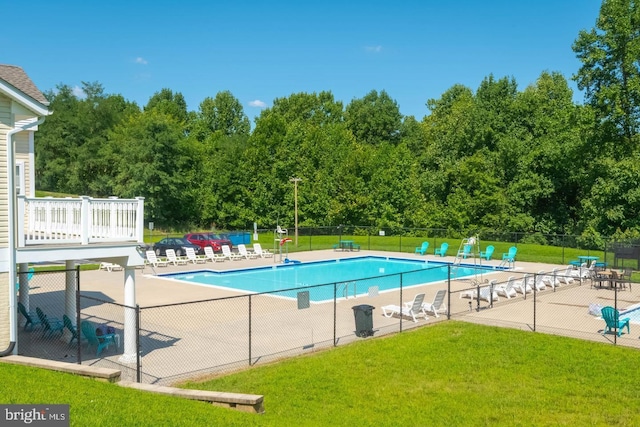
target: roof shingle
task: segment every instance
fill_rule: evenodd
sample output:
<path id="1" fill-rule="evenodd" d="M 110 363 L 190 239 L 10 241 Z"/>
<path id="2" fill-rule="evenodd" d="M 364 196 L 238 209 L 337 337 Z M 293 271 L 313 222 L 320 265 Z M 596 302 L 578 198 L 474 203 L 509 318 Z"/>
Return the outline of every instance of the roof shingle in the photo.
<path id="1" fill-rule="evenodd" d="M 49 105 L 49 101 L 44 96 L 27 75 L 22 68 L 17 66 L 0 64 L 0 80 L 2 80 L 36 101 L 44 105 Z"/>

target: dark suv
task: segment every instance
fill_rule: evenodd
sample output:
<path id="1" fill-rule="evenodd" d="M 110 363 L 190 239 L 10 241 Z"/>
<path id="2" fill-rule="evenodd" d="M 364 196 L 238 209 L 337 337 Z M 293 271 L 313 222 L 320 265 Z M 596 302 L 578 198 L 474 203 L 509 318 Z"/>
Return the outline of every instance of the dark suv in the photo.
<path id="1" fill-rule="evenodd" d="M 204 232 L 206 233 L 190 233 L 185 235 L 184 238 L 188 240 L 189 242 L 198 246 L 204 250 L 205 246 L 210 246 L 216 252 L 221 252 L 221 245 L 227 245 L 231 250 L 232 244 L 230 240 L 222 238 L 214 234 Z"/>

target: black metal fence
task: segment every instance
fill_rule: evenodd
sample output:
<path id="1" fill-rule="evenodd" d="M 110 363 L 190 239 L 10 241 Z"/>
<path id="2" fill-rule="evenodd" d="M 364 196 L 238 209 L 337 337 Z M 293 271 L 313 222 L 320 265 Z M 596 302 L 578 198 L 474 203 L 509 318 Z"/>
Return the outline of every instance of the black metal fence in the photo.
<path id="1" fill-rule="evenodd" d="M 306 286 L 263 293 L 145 307 L 127 307 L 114 301 L 106 293 L 82 291 L 80 270 L 36 272 L 29 281 L 27 312 L 39 308 L 50 319 L 51 327 L 32 319 L 33 324 L 24 328 L 26 317 L 19 313 L 21 322 L 18 352 L 23 355 L 121 369 L 124 378 L 149 383 L 171 383 L 195 377 L 230 371 L 253 365 L 349 343 L 366 337 L 395 333 L 449 319 L 503 326 L 638 347 L 640 342 L 626 330 L 619 336 L 617 327 L 608 331 L 599 311 L 604 306 L 626 309 L 640 303 L 640 289 L 633 290 L 630 280 L 579 269 L 527 272 L 510 270 L 488 269 L 463 277 L 455 265 L 434 265 L 417 271 L 374 277 L 355 281 Z M 430 306 L 439 290 L 446 290 L 443 311 Z M 124 341 L 129 330 L 136 336 L 132 354 L 125 354 Z M 75 325 L 88 323 L 99 334 L 95 342 Z M 431 269 L 445 270 L 445 279 L 429 285 Z M 427 304 L 411 311 L 411 303 L 421 294 Z M 69 327 L 56 323 L 64 314 L 71 320 Z"/>
<path id="2" fill-rule="evenodd" d="M 533 232 L 509 232 L 488 229 L 476 230 L 455 230 L 439 228 L 383 228 L 355 225 L 339 225 L 319 227 L 299 227 L 297 245 L 287 245 L 287 251 L 307 251 L 331 249 L 335 243 L 347 238 L 352 240 L 363 250 L 380 250 L 398 252 L 412 252 L 423 240 L 430 243 L 430 253 L 443 242 L 459 241 L 465 237 L 477 236 L 483 244 L 496 244 L 505 246 L 539 245 L 548 246 L 544 262 L 565 264 L 574 259 L 573 255 L 577 250 L 588 255 L 597 254 L 603 262 L 615 267 L 631 266 L 636 270 L 640 270 L 640 239 L 623 239 L 605 236 L 586 236 Z M 257 232 L 263 245 L 278 252 L 278 246 L 275 229 L 259 229 Z M 163 236 L 182 236 L 182 233 L 156 233 L 154 237 Z M 294 228 L 287 228 L 288 237 L 293 237 L 295 232 Z M 252 235 L 253 231 L 236 231 L 235 233 Z M 224 232 L 214 231 L 219 234 Z"/>

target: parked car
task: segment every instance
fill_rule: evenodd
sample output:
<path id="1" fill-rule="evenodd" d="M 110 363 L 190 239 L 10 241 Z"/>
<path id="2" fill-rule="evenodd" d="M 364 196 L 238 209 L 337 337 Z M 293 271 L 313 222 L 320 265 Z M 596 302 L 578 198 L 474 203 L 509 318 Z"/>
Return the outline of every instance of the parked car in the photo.
<path id="1" fill-rule="evenodd" d="M 214 251 L 218 253 L 222 251 L 221 246 L 226 244 L 231 250 L 232 246 L 231 241 L 220 236 L 212 233 L 208 233 L 191 233 L 184 235 L 185 239 L 191 243 L 197 245 L 203 252 L 205 247 L 210 246 Z"/>
<path id="2" fill-rule="evenodd" d="M 186 248 L 193 248 L 196 253 L 201 254 L 205 251 L 199 246 L 191 243 L 183 238 L 164 238 L 153 245 L 153 249 L 157 256 L 166 256 L 166 249 L 174 249 L 177 256 L 182 256 L 186 254 Z"/>

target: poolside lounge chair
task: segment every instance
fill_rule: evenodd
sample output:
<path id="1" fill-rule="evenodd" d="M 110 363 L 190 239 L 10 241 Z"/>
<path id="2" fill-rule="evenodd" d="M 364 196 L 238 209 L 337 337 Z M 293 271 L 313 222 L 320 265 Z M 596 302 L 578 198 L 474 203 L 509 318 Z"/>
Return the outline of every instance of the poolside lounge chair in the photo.
<path id="1" fill-rule="evenodd" d="M 165 259 L 160 259 L 158 258 L 153 250 L 150 250 L 146 251 L 146 263 L 153 266 L 154 267 L 159 267 L 157 266 L 165 267 L 168 265 L 169 261 Z"/>
<path id="2" fill-rule="evenodd" d="M 246 259 L 253 259 L 257 258 L 258 255 L 252 251 L 253 252 L 249 252 L 244 244 L 238 244 L 237 248 L 238 250 L 238 254 Z"/>
<path id="3" fill-rule="evenodd" d="M 88 347 L 95 346 L 97 349 L 96 356 L 99 356 L 103 349 L 108 348 L 112 343 L 117 345 L 116 338 L 115 334 L 105 334 L 98 336 L 96 332 L 96 326 L 92 322 L 88 321 L 81 321 L 81 329 L 83 336 L 87 339 L 88 343 Z"/>
<path id="4" fill-rule="evenodd" d="M 601 314 L 603 319 L 606 323 L 605 329 L 603 331 L 603 335 L 609 332 L 613 332 L 617 334 L 617 336 L 621 336 L 622 330 L 625 326 L 627 329 L 627 333 L 630 334 L 630 324 L 629 326 L 630 318 L 619 319 L 620 313 L 615 308 L 610 306 L 606 306 L 601 309 Z"/>
<path id="5" fill-rule="evenodd" d="M 464 259 L 471 255 L 471 251 L 473 246 L 471 244 L 467 244 L 465 245 L 464 245 L 462 250 L 457 252 L 459 253 L 457 255 L 458 258 L 462 257 Z"/>
<path id="6" fill-rule="evenodd" d="M 71 338 L 69 342 L 70 346 L 75 338 L 79 343 L 79 338 L 77 329 L 76 329 L 71 320 L 66 314 L 63 314 L 63 321 L 64 327 L 68 329 L 69 330 L 71 334 Z"/>
<path id="7" fill-rule="evenodd" d="M 435 316 L 435 317 L 439 317 L 438 312 L 447 313 L 447 307 L 445 303 L 445 299 L 447 291 L 446 289 L 442 289 L 437 291 L 437 292 L 432 303 L 423 303 L 422 308 L 426 315 L 428 312 L 432 312 Z"/>
<path id="8" fill-rule="evenodd" d="M 101 270 L 105 270 L 109 272 L 121 270 L 124 268 L 121 265 L 113 263 L 107 262 L 101 262 L 99 268 Z"/>
<path id="9" fill-rule="evenodd" d="M 200 263 L 206 263 L 208 257 L 200 255 L 196 255 L 194 248 L 190 247 L 186 247 L 185 249 L 186 255 L 187 260 L 193 263 L 193 264 Z"/>
<path id="10" fill-rule="evenodd" d="M 272 253 L 268 250 L 262 248 L 260 243 L 254 243 L 253 245 L 253 249 L 254 253 L 255 253 L 262 258 L 264 258 L 273 257 L 273 253 Z"/>
<path id="11" fill-rule="evenodd" d="M 226 258 L 223 254 L 214 252 L 212 247 L 208 246 L 205 246 L 204 250 L 206 258 L 214 262 L 223 262 Z"/>
<path id="12" fill-rule="evenodd" d="M 41 324 L 35 312 L 31 312 L 26 309 L 24 305 L 20 302 L 18 302 L 18 309 L 21 314 L 25 317 L 26 321 L 24 328 L 25 332 L 27 330 L 30 325 L 32 330 L 34 326 Z"/>
<path id="13" fill-rule="evenodd" d="M 546 276 L 545 272 L 541 269 L 536 275 L 534 283 L 534 289 L 537 291 L 545 290 L 546 288 L 545 278 Z"/>
<path id="14" fill-rule="evenodd" d="M 234 253 L 231 250 L 227 245 L 222 245 L 221 248 L 222 248 L 222 252 L 225 257 L 226 258 L 230 260 L 240 260 L 243 258 L 240 254 Z"/>
<path id="15" fill-rule="evenodd" d="M 515 263 L 515 259 L 517 252 L 517 247 L 513 246 L 511 248 L 510 246 L 508 253 L 503 253 L 502 257 L 502 261 L 501 264 L 507 264 L 511 265 Z"/>
<path id="16" fill-rule="evenodd" d="M 510 276 L 506 282 L 508 283 L 495 286 L 495 291 L 498 295 L 502 295 L 509 299 L 517 296 L 517 292 L 513 285 L 515 280 L 513 276 Z"/>
<path id="17" fill-rule="evenodd" d="M 543 279 L 543 283 L 544 283 L 554 289 L 557 287 L 561 287 L 564 282 L 560 279 L 564 276 L 561 275 L 563 274 L 558 271 L 558 268 L 554 268 L 551 273 L 551 274 L 546 275 Z"/>
<path id="18" fill-rule="evenodd" d="M 422 255 L 425 255 L 427 252 L 429 246 L 429 242 L 427 241 L 423 242 L 422 241 L 422 245 L 420 247 L 416 247 L 414 253 Z"/>
<path id="19" fill-rule="evenodd" d="M 564 272 L 562 272 L 558 275 L 558 279 L 561 283 L 566 284 L 572 284 L 575 280 L 573 274 L 574 269 L 572 265 L 568 265 Z"/>
<path id="20" fill-rule="evenodd" d="M 176 266 L 179 265 L 186 265 L 188 261 L 189 260 L 185 257 L 177 257 L 177 256 L 174 249 L 166 249 L 166 255 L 169 263 L 171 263 Z"/>
<path id="21" fill-rule="evenodd" d="M 477 289 L 473 289 L 461 292 L 460 294 L 460 298 L 466 298 L 484 300 L 491 303 L 495 301 L 499 301 L 499 296 L 495 290 L 496 280 L 491 280 L 488 286 L 481 287 L 479 290 L 479 298 L 478 295 Z"/>
<path id="22" fill-rule="evenodd" d="M 491 260 L 493 254 L 495 249 L 493 245 L 488 245 L 485 250 L 480 252 L 480 257 L 487 260 Z"/>
<path id="23" fill-rule="evenodd" d="M 425 295 L 424 293 L 420 293 L 414 297 L 413 301 L 404 303 L 404 306 L 402 307 L 395 305 L 387 305 L 381 307 L 384 317 L 391 317 L 397 315 L 406 317 L 410 317 L 414 322 L 418 321 L 416 317 L 422 313 L 426 321 L 427 317 L 423 307 L 423 303 Z"/>
<path id="24" fill-rule="evenodd" d="M 513 288 L 518 292 L 523 293 L 521 294 L 529 293 L 533 292 L 534 279 L 533 275 L 528 273 L 524 275 L 522 280 L 514 280 Z"/>
<path id="25" fill-rule="evenodd" d="M 63 322 L 56 318 L 50 318 L 46 315 L 44 313 L 39 307 L 36 307 L 36 313 L 40 321 L 43 326 L 43 337 L 47 335 L 51 336 L 54 332 L 58 332 L 62 333 L 64 328 Z"/>
<path id="26" fill-rule="evenodd" d="M 448 249 L 448 244 L 447 242 L 443 242 L 440 247 L 441 248 L 436 248 L 434 252 L 434 255 L 438 255 L 442 257 L 446 256 L 446 253 Z"/>

